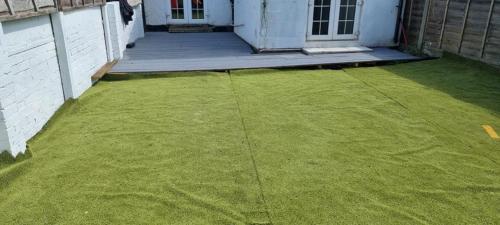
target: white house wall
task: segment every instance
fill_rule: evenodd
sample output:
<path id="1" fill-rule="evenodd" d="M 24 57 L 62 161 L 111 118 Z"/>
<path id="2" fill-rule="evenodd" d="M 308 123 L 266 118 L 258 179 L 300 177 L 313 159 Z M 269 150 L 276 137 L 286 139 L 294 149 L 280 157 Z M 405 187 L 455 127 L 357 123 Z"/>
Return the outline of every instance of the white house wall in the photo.
<path id="1" fill-rule="evenodd" d="M 265 49 L 294 48 L 303 48 L 306 41 L 306 37 L 308 22 L 308 1 L 304 0 L 265 0 L 266 4 L 265 15 L 262 19 L 262 39 L 260 48 Z"/>
<path id="2" fill-rule="evenodd" d="M 154 26 L 163 25 L 167 24 L 168 4 L 169 3 L 165 0 L 143 0 L 144 2 L 146 24 Z"/>
<path id="3" fill-rule="evenodd" d="M 216 26 L 228 26 L 232 24 L 232 12 L 231 5 L 229 0 L 204 0 L 208 11 L 208 24 Z M 167 25 L 167 18 L 170 14 L 169 0 L 144 0 L 146 24 L 154 26 L 163 25 Z M 245 0 L 248 1 L 258 1 L 256 0 Z"/>
<path id="4" fill-rule="evenodd" d="M 398 15 L 398 10 L 399 0 L 365 0 L 361 16 L 360 31 L 359 41 L 363 45 L 371 47 L 375 47 L 390 46 L 394 45 L 394 37 Z"/>
<path id="5" fill-rule="evenodd" d="M 306 39 L 308 26 L 309 26 L 308 15 L 309 11 L 308 6 L 309 0 L 236 0 L 235 11 L 235 25 L 240 27 L 235 28 L 236 33 L 254 47 L 260 49 L 297 49 L 305 47 L 310 43 Z M 393 39 L 395 31 L 398 9 L 399 0 L 364 0 L 364 4 L 361 8 L 361 12 L 358 41 L 354 42 L 350 42 L 350 44 L 359 44 L 370 47 L 389 46 L 393 45 Z M 339 41 L 320 41 L 320 46 L 333 46 L 338 45 Z M 258 32 L 254 31 L 256 28 L 261 30 Z"/>
<path id="6" fill-rule="evenodd" d="M 4 58 L 2 59 L 3 71 L 0 75 L 0 152 L 7 149 L 13 156 L 25 151 L 26 141 L 35 135 L 45 124 L 59 107 L 63 104 L 64 100 L 54 40 L 49 16 L 42 16 L 2 23 L 3 35 L 0 34 L 0 47 L 4 53 Z"/>
<path id="7" fill-rule="evenodd" d="M 261 29 L 262 22 L 261 18 L 262 12 L 262 0 L 235 0 L 234 11 L 235 16 L 234 21 L 234 32 L 240 37 L 255 48 L 260 48 L 261 34 L 262 30 Z"/>

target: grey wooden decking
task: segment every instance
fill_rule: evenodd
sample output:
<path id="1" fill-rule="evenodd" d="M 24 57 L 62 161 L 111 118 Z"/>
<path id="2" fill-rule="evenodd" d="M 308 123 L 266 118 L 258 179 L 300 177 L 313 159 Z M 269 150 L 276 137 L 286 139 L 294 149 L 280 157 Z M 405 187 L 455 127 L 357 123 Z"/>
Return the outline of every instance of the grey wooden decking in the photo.
<path id="1" fill-rule="evenodd" d="M 234 33 L 165 33 L 146 33 L 146 37 L 136 42 L 135 48 L 127 49 L 122 60 L 117 63 L 109 73 L 138 73 L 161 72 L 240 69 L 285 67 L 319 65 L 326 65 L 367 62 L 394 61 L 405 61 L 419 59 L 411 55 L 387 48 L 376 48 L 371 52 L 306 55 L 298 52 L 290 53 L 275 53 L 253 54 L 251 48 Z"/>

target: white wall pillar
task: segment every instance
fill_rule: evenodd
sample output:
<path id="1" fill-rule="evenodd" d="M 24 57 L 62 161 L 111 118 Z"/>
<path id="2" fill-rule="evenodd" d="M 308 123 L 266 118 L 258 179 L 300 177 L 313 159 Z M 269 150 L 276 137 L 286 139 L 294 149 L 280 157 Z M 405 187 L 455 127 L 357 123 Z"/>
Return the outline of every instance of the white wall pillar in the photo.
<path id="1" fill-rule="evenodd" d="M 52 14 L 52 23 L 59 62 L 62 81 L 65 99 L 73 98 L 74 99 L 80 97 L 92 84 L 91 77 L 109 61 L 109 56 L 107 52 L 107 47 L 104 22 L 102 16 L 103 15 L 101 7 L 89 7 L 66 12 L 58 12 Z"/>
<path id="2" fill-rule="evenodd" d="M 72 71 L 71 64 L 69 61 L 69 57 L 70 53 L 66 45 L 65 37 L 65 33 L 63 32 L 64 22 L 64 16 L 63 12 L 56 12 L 51 14 L 54 37 L 57 53 L 59 64 L 64 95 L 65 100 L 72 98 L 76 98 L 73 92 L 72 82 L 73 84 L 72 77 Z"/>
<path id="3" fill-rule="evenodd" d="M 101 6 L 102 17 L 104 29 L 106 45 L 106 49 L 108 58 L 108 62 L 111 62 L 119 58 L 115 57 L 113 50 L 112 37 L 112 35 L 110 25 L 111 24 L 109 20 L 110 16 L 108 10 L 110 7 L 109 2 Z"/>

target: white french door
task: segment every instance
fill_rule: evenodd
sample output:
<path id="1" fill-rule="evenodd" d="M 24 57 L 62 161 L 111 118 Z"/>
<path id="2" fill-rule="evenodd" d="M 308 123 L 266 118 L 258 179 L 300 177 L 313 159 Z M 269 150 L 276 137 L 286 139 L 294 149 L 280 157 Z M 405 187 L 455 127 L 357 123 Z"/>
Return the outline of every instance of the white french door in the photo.
<path id="1" fill-rule="evenodd" d="M 207 23 L 207 13 L 206 0 L 169 0 L 169 15 L 167 19 L 167 24 L 200 24 Z"/>
<path id="2" fill-rule="evenodd" d="M 307 38 L 309 40 L 352 40 L 357 39 L 359 26 L 360 7 L 362 0 L 310 0 L 309 5 L 309 24 Z"/>

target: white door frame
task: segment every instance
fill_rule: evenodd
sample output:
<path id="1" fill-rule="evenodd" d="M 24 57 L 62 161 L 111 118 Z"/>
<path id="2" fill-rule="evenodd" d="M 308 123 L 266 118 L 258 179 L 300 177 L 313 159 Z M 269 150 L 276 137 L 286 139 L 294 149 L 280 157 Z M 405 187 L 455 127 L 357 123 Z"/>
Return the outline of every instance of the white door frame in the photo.
<path id="1" fill-rule="evenodd" d="M 356 5 L 355 19 L 354 20 L 353 34 L 345 34 L 339 35 L 338 32 L 339 17 L 341 0 L 331 0 L 330 11 L 329 26 L 327 35 L 313 35 L 312 33 L 313 31 L 314 3 L 315 0 L 309 0 L 309 7 L 307 39 L 308 41 L 323 40 L 335 41 L 336 40 L 357 40 L 359 33 L 359 27 L 361 11 L 363 0 L 357 0 Z"/>
<path id="2" fill-rule="evenodd" d="M 164 0 L 167 1 L 167 24 L 204 24 L 208 23 L 208 10 L 207 3 L 212 1 L 210 0 L 204 0 L 204 6 L 203 4 L 204 14 L 204 19 L 193 19 L 192 16 L 192 0 L 177 0 L 183 2 L 184 10 L 184 19 L 173 19 L 172 13 L 171 0 Z"/>

